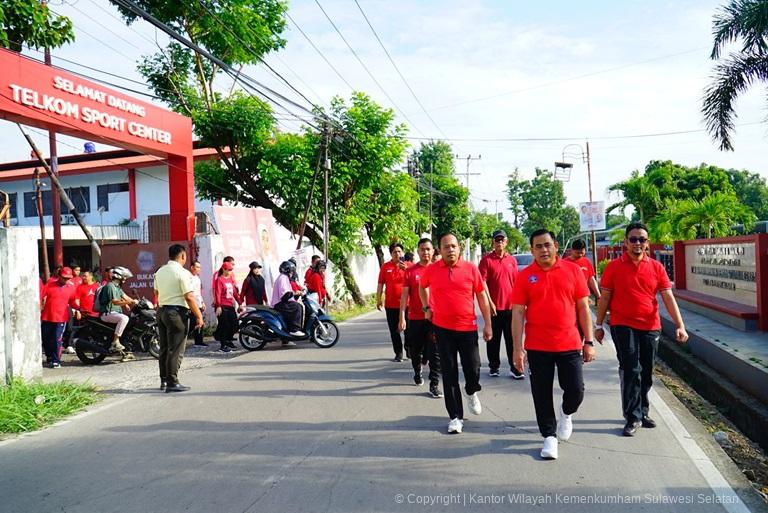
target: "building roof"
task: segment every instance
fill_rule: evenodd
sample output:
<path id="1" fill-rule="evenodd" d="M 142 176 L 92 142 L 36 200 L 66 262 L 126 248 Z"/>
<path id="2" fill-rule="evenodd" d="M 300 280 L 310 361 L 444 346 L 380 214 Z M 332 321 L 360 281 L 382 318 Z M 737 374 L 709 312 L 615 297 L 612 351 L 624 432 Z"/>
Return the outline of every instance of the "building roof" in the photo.
<path id="1" fill-rule="evenodd" d="M 58 158 L 58 170 L 60 175 L 66 176 L 122 169 L 140 168 L 157 166 L 166 164 L 166 160 L 160 157 L 140 153 L 130 150 L 121 149 L 99 152 L 62 156 Z M 41 168 L 37 159 L 24 161 L 0 164 L 0 182 L 15 180 L 30 179 L 34 177 L 34 168 Z M 195 148 L 192 153 L 195 161 L 211 159 L 217 156 L 216 150 L 212 148 Z"/>

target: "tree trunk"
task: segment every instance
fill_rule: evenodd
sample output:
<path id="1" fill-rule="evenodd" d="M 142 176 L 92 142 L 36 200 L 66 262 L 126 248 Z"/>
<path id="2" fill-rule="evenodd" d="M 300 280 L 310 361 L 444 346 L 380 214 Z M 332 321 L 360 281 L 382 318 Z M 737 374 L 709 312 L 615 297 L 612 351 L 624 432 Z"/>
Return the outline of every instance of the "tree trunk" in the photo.
<path id="1" fill-rule="evenodd" d="M 346 287 L 351 295 L 354 302 L 358 305 L 363 306 L 365 303 L 361 292 L 352 273 L 352 271 L 348 261 L 345 258 L 341 258 L 337 265 L 344 279 Z"/>
<path id="2" fill-rule="evenodd" d="M 384 262 L 384 256 L 382 248 L 380 245 L 374 245 L 374 248 L 375 252 L 378 262 L 380 268 L 383 266 Z"/>

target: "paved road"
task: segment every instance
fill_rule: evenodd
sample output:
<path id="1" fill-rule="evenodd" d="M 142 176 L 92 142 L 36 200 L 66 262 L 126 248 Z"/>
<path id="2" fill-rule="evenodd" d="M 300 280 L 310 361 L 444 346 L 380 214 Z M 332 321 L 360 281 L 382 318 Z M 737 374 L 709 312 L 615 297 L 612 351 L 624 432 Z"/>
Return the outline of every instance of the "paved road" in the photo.
<path id="1" fill-rule="evenodd" d="M 528 382 L 483 376 L 483 415 L 469 419 L 462 435 L 446 435 L 447 420 L 442 400 L 431 398 L 412 384 L 410 365 L 392 363 L 383 314 L 375 313 L 342 325 L 343 339 L 336 348 L 325 350 L 308 345 L 293 349 L 268 349 L 181 373 L 192 392 L 166 395 L 149 386 L 128 395 L 117 395 L 79 417 L 36 434 L 0 443 L 0 512 L 198 513 L 259 512 L 560 511 L 591 512 L 658 511 L 745 512 L 749 509 L 733 493 L 723 474 L 738 488 L 743 482 L 731 477 L 733 467 L 712 465 L 723 456 L 663 389 L 653 399 L 659 427 L 629 439 L 618 436 L 621 425 L 615 357 L 609 345 L 599 350 L 599 360 L 586 369 L 587 392 L 571 441 L 561 444 L 559 461 L 539 460 L 540 440 L 536 426 Z"/>

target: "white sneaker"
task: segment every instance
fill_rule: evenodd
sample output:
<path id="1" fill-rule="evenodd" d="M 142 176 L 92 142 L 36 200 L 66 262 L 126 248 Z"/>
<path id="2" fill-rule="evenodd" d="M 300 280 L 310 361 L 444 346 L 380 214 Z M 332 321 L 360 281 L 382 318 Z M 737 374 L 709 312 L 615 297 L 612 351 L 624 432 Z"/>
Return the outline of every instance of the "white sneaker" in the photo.
<path id="1" fill-rule="evenodd" d="M 566 415 L 563 411 L 561 405 L 561 409 L 557 426 L 556 434 L 557 432 L 557 438 L 563 441 L 567 441 L 571 436 L 573 428 L 572 415 Z"/>
<path id="2" fill-rule="evenodd" d="M 468 404 L 470 412 L 475 415 L 480 415 L 482 412 L 482 406 L 477 392 L 468 396 Z"/>
<path id="3" fill-rule="evenodd" d="M 67 354 L 75 354 L 76 352 L 73 346 L 67 346 L 64 352 Z"/>
<path id="4" fill-rule="evenodd" d="M 558 458 L 558 439 L 554 436 L 550 436 L 545 438 L 543 447 L 540 454 L 543 459 L 553 459 L 553 460 Z"/>
<path id="5" fill-rule="evenodd" d="M 291 334 L 289 335 L 296 337 L 303 337 L 307 335 L 304 332 L 300 331 L 294 331 L 289 333 Z"/>
<path id="6" fill-rule="evenodd" d="M 458 434 L 462 433 L 463 427 L 463 420 L 456 418 L 455 419 L 451 419 L 448 425 L 448 434 Z"/>

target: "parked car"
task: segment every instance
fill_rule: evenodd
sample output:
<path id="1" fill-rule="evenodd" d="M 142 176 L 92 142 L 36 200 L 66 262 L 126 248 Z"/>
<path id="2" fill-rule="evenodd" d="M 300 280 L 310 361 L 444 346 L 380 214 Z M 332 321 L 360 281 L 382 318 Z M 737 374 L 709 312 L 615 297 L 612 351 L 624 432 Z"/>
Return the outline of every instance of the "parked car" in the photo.
<path id="1" fill-rule="evenodd" d="M 521 254 L 516 254 L 512 256 L 517 260 L 518 271 L 521 271 L 531 264 L 533 263 L 534 259 L 531 253 L 525 253 Z"/>

